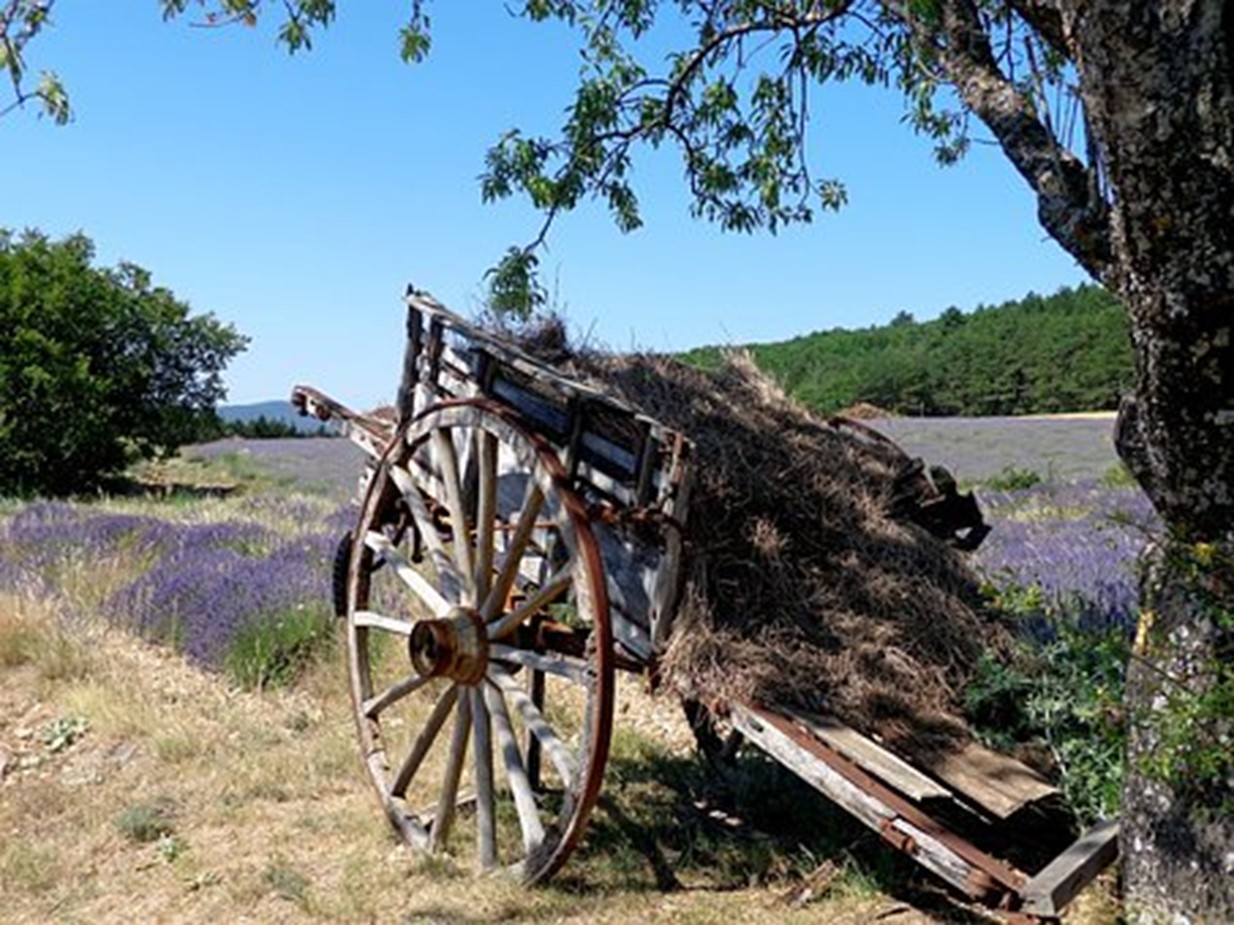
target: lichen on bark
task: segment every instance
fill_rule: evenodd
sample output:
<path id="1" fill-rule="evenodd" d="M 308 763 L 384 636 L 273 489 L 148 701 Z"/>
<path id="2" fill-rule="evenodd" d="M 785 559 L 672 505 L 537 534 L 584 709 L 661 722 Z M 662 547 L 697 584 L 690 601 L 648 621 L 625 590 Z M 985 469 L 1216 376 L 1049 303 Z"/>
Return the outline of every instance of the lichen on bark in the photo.
<path id="1" fill-rule="evenodd" d="M 1124 833 L 1123 858 L 1128 920 L 1134 923 L 1222 923 L 1234 920 L 1234 718 L 1229 709 L 1234 681 L 1230 647 L 1234 646 L 1234 540 L 1229 536 L 1221 543 L 1193 543 L 1169 538 L 1146 555 L 1142 592 L 1144 607 L 1128 677 L 1128 701 L 1134 705 L 1128 749 L 1129 771 L 1123 806 Z"/>

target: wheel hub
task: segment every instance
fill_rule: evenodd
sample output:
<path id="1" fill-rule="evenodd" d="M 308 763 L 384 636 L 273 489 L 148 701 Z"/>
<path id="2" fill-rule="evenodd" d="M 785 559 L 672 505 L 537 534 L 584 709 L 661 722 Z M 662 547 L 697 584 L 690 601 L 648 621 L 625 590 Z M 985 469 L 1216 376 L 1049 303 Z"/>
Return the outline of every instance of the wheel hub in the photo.
<path id="1" fill-rule="evenodd" d="M 446 677 L 460 683 L 476 685 L 484 677 L 488 662 L 488 646 L 484 623 L 474 608 L 454 607 L 445 618 L 419 621 L 413 628 L 409 641 L 410 658 L 417 671 L 426 677 Z"/>

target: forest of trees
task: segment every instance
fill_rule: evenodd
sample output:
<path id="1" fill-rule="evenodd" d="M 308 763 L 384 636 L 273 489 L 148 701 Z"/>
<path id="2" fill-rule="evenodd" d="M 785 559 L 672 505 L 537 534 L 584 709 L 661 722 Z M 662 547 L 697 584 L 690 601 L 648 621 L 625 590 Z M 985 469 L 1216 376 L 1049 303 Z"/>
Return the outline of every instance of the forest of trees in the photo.
<path id="1" fill-rule="evenodd" d="M 1005 415 L 1117 409 L 1120 396 L 1132 386 L 1133 362 L 1125 309 L 1103 288 L 1086 283 L 1045 297 L 1030 293 L 1022 299 L 965 313 L 953 306 L 931 321 L 917 322 L 905 311 L 886 325 L 857 330 L 837 329 L 813 333 L 785 342 L 750 346 L 756 361 L 798 399 L 824 414 L 864 401 L 903 415 Z M 686 359 L 706 366 L 718 359 L 718 348 L 705 348 L 688 353 Z"/>

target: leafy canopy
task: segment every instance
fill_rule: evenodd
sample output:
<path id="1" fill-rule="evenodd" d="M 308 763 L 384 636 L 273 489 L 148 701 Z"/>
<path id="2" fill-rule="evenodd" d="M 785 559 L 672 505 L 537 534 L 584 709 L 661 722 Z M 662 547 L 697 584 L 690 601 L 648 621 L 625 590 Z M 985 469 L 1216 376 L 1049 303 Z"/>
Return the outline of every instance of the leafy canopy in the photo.
<path id="1" fill-rule="evenodd" d="M 94 268 L 92 242 L 80 233 L 55 242 L 33 231 L 16 238 L 0 229 L 0 494 L 65 494 L 92 490 L 136 458 L 146 458 L 194 439 L 216 427 L 214 405 L 226 394 L 220 375 L 229 360 L 245 348 L 247 339 L 209 315 L 190 316 L 189 307 L 164 288 L 152 286 L 148 271 L 126 262 L 113 269 Z"/>
<path id="2" fill-rule="evenodd" d="M 1068 149 L 1077 133 L 1080 109 L 1072 74 L 1051 29 L 1030 12 L 1034 5 L 1012 0 L 979 0 L 967 5 L 924 0 L 523 0 L 506 5 L 508 12 L 531 21 L 557 20 L 576 30 L 581 63 L 579 80 L 558 132 L 551 136 L 508 129 L 487 152 L 480 191 L 487 202 L 521 195 L 542 214 L 542 224 L 529 242 L 512 248 L 488 274 L 490 309 L 524 319 L 544 305 L 545 294 L 537 279 L 538 253 L 556 219 L 590 198 L 603 202 L 620 228 L 629 232 L 643 223 L 633 176 L 633 156 L 638 145 L 673 147 L 679 154 L 694 214 L 734 231 L 776 230 L 843 206 L 847 193 L 839 178 L 815 176 L 807 148 L 811 92 L 821 83 L 853 80 L 898 89 L 904 96 L 906 122 L 935 141 L 938 160 L 949 164 L 962 156 L 969 146 L 969 114 L 975 112 L 989 125 L 1015 165 L 1038 192 L 1059 178 L 1082 202 L 1050 194 L 1063 208 L 1088 207 L 1085 169 Z M 165 18 L 187 17 L 197 27 L 254 26 L 265 12 L 276 18 L 279 42 L 291 53 L 311 49 L 315 33 L 333 23 L 340 3 L 328 0 L 158 0 Z M 425 58 L 432 44 L 428 0 L 410 0 L 401 34 L 401 56 L 410 63 Z M 18 46 L 44 26 L 54 0 L 6 0 L 9 7 L 32 17 Z M 955 78 L 968 71 L 998 87 L 997 100 L 983 102 L 965 90 L 981 81 Z M 1058 237 L 1065 229 L 1042 214 L 1048 231 Z M 21 69 L 11 74 L 18 99 L 22 100 Z M 66 119 L 69 108 L 61 87 L 56 98 Z M 16 27 L 0 18 L 0 35 L 8 36 Z"/>

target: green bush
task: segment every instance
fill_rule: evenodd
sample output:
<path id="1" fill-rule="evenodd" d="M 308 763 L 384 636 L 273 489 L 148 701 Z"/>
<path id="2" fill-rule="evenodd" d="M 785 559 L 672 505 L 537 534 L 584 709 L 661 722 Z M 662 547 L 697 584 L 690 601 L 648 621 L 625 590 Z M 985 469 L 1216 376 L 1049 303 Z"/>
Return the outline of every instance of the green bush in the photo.
<path id="1" fill-rule="evenodd" d="M 1012 658 L 1003 662 L 988 655 L 981 660 L 966 692 L 966 710 L 977 734 L 993 746 L 1006 750 L 1027 746 L 1047 749 L 1067 802 L 1083 825 L 1118 814 L 1121 799 L 1127 726 L 1123 704 L 1126 667 L 1131 653 L 1125 631 L 1119 628 L 1088 629 L 1067 610 L 1047 610 L 1037 589 L 1011 588 L 1001 592 L 996 603 L 1011 616 L 1038 627 L 1037 638 L 1018 641 Z"/>
<path id="2" fill-rule="evenodd" d="M 334 640 L 333 621 L 321 608 L 302 605 L 295 609 L 254 619 L 238 633 L 228 648 L 224 664 L 226 670 L 236 683 L 247 688 L 262 688 L 286 686 L 294 682 L 303 671 Z"/>
<path id="3" fill-rule="evenodd" d="M 93 243 L 81 233 L 54 242 L 33 231 L 16 238 L 0 228 L 0 495 L 63 495 L 93 491 L 132 462 L 219 432 L 214 406 L 225 393 L 220 374 L 230 359 L 243 349 L 247 339 L 209 315 L 190 316 L 189 307 L 164 288 L 152 286 L 149 272 L 125 262 L 113 269 L 95 269 Z"/>
<path id="4" fill-rule="evenodd" d="M 1040 474 L 1033 470 L 1007 466 L 997 475 L 986 480 L 985 484 L 987 488 L 1000 491 L 1013 491 L 1026 489 L 1041 484 L 1044 480 Z"/>
<path id="5" fill-rule="evenodd" d="M 120 832 L 131 841 L 142 844 L 155 842 L 173 835 L 175 827 L 176 804 L 170 797 L 160 797 L 151 801 L 134 804 L 123 810 L 116 818 L 116 825 Z"/>
<path id="6" fill-rule="evenodd" d="M 1108 468 L 1099 479 L 1102 487 L 1114 489 L 1131 488 L 1137 488 L 1138 484 L 1130 470 L 1125 463 L 1119 461 Z"/>

